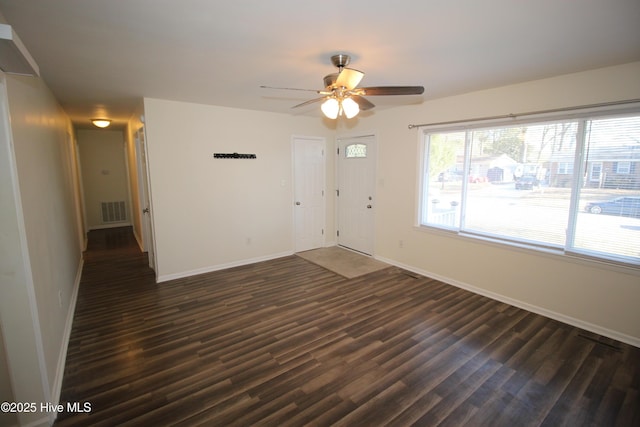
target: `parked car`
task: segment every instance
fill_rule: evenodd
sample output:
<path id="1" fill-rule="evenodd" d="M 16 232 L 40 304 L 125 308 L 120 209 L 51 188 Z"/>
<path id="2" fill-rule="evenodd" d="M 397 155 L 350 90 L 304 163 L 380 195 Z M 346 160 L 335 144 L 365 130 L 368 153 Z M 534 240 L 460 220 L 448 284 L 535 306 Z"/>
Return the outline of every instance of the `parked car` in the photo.
<path id="1" fill-rule="evenodd" d="M 618 197 L 610 200 L 597 202 L 590 202 L 586 204 L 584 211 L 595 214 L 604 214 L 640 217 L 640 196 L 637 197 L 630 196 L 626 197 Z"/>
<path id="2" fill-rule="evenodd" d="M 438 182 L 447 182 L 451 180 L 451 177 L 449 173 L 447 172 L 441 172 L 438 176 Z"/>
<path id="3" fill-rule="evenodd" d="M 515 182 L 515 189 L 518 190 L 532 190 L 534 186 L 535 187 L 539 186 L 539 182 L 537 178 L 533 176 L 525 175 L 527 176 L 523 176 Z"/>
<path id="4" fill-rule="evenodd" d="M 471 174 L 470 174 L 468 178 L 468 182 L 471 183 L 483 183 L 488 181 L 487 177 L 486 176 L 482 176 Z"/>
<path id="5" fill-rule="evenodd" d="M 452 172 L 446 171 L 448 172 L 443 172 L 438 175 L 438 181 L 441 182 L 455 182 L 460 181 L 462 180 L 462 176 L 457 172 Z"/>

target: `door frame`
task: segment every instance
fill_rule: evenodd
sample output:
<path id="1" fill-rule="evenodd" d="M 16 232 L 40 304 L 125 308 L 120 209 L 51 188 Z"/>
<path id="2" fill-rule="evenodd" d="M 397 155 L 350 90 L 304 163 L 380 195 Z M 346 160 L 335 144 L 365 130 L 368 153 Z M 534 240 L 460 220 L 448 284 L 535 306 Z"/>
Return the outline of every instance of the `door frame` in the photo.
<path id="1" fill-rule="evenodd" d="M 373 167 L 373 183 L 372 181 L 373 200 L 376 204 L 375 207 L 377 207 L 377 188 L 378 156 L 379 152 L 378 145 L 378 136 L 376 132 L 360 132 L 356 133 L 347 133 L 336 136 L 334 149 L 335 157 L 334 168 L 335 186 L 334 195 L 335 199 L 334 210 L 334 220 L 336 232 L 335 237 L 336 246 L 340 246 L 351 251 L 351 248 L 340 245 L 340 239 L 337 233 L 340 227 L 339 219 L 340 199 L 338 195 L 338 191 L 340 187 L 340 175 L 339 166 L 340 156 L 337 151 L 341 140 L 360 138 L 372 137 L 374 142 L 374 149 L 375 159 Z M 376 213 L 377 209 L 374 209 L 372 213 L 373 217 L 372 221 L 371 240 L 371 257 L 375 257 L 376 227 Z"/>
<path id="2" fill-rule="evenodd" d="M 297 236 L 296 232 L 297 228 L 296 201 L 296 154 L 295 145 L 297 140 L 308 140 L 321 143 L 324 155 L 325 162 L 321 177 L 324 196 L 322 202 L 322 216 L 321 220 L 323 228 L 323 233 L 320 247 L 324 247 L 326 245 L 327 231 L 327 218 L 326 211 L 327 189 L 326 171 L 327 159 L 327 142 L 325 137 L 298 135 L 292 135 L 291 139 L 292 177 L 291 197 L 292 199 L 292 228 L 292 248 L 295 253 L 297 250 Z"/>

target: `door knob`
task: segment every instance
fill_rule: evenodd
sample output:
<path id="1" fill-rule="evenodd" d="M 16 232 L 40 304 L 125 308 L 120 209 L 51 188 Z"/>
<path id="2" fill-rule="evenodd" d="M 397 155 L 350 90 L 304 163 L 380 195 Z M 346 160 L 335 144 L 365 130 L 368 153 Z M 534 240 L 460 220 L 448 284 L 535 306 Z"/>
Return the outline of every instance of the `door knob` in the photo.
<path id="1" fill-rule="evenodd" d="M 368 204 L 370 205 L 367 205 L 367 208 L 370 209 L 372 208 L 372 205 Z"/>
<path id="2" fill-rule="evenodd" d="M 301 202 L 298 201 L 294 204 L 298 205 L 301 205 Z"/>
<path id="3" fill-rule="evenodd" d="M 143 215 L 145 213 L 149 213 L 149 211 L 150 211 L 148 207 L 146 209 L 145 207 L 142 211 Z"/>

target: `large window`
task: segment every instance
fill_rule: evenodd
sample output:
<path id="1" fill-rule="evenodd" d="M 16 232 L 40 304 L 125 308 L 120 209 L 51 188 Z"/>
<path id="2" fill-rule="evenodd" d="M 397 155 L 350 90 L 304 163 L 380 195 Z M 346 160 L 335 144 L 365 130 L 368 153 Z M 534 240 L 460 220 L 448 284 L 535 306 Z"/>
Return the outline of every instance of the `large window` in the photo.
<path id="1" fill-rule="evenodd" d="M 425 130 L 420 220 L 421 226 L 441 228 L 468 235 L 481 236 L 512 243 L 598 257 L 636 265 L 640 264 L 640 114 L 623 116 L 590 117 L 548 121 L 513 123 L 500 126 Z"/>

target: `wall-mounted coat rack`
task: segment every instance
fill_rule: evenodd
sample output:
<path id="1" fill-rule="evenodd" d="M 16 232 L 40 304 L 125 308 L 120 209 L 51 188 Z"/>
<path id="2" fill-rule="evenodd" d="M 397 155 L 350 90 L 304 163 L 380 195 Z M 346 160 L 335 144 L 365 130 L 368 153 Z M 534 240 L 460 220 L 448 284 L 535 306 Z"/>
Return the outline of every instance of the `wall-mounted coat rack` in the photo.
<path id="1" fill-rule="evenodd" d="M 256 154 L 250 154 L 230 153 L 214 153 L 213 156 L 214 158 L 229 159 L 255 159 L 257 158 Z"/>

